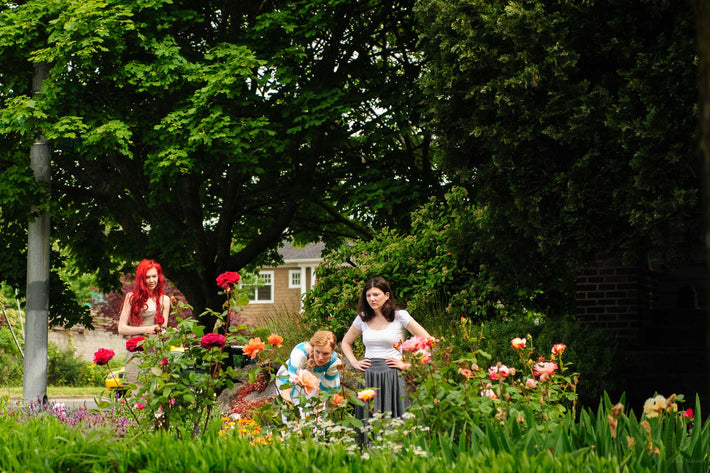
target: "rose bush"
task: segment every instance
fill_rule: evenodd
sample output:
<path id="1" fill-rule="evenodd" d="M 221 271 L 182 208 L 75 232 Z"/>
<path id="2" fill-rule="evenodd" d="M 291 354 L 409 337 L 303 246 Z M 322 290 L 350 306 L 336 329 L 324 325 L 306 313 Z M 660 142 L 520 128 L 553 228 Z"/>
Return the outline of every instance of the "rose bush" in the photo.
<path id="1" fill-rule="evenodd" d="M 142 344 L 146 338 L 143 336 L 136 336 L 131 338 L 126 341 L 126 349 L 130 352 L 144 351 Z"/>
<path id="2" fill-rule="evenodd" d="M 559 343 L 555 345 L 554 362 L 537 357 L 531 335 L 524 338 L 514 337 L 510 343 L 511 361 L 490 363 L 490 354 L 478 348 L 454 358 L 454 347 L 443 341 L 431 349 L 431 357 L 424 364 L 416 352 L 404 352 L 405 358 L 413 367 L 405 373 L 412 403 L 410 410 L 419 421 L 438 431 L 454 431 L 458 425 L 481 425 L 490 417 L 502 420 L 531 414 L 548 430 L 560 424 L 568 412 L 573 416 L 577 400 L 576 389 L 578 378 L 577 373 L 568 373 L 562 362 L 564 350 Z M 469 346 L 480 347 L 480 340 L 472 340 Z M 405 341 L 402 345 L 417 345 L 416 341 Z M 479 368 L 484 363 L 488 365 L 488 369 Z"/>
<path id="3" fill-rule="evenodd" d="M 196 319 L 178 319 L 177 326 L 153 337 L 134 337 L 127 341 L 127 347 L 138 360 L 138 372 L 137 383 L 125 386 L 128 390 L 124 404 L 129 408 L 133 406 L 137 410 L 136 419 L 143 429 L 156 429 L 174 432 L 180 438 L 189 438 L 205 431 L 214 414 L 217 394 L 225 388 L 233 386 L 234 370 L 225 366 L 228 355 L 223 349 L 227 345 L 243 345 L 247 339 L 244 326 L 230 326 L 228 320 L 234 311 L 238 311 L 248 298 L 233 286 L 239 279 L 239 274 L 227 272 L 220 275 L 217 282 L 222 284 L 227 296 L 224 313 L 213 315 L 218 319 L 213 333 L 204 333 L 204 327 L 199 325 Z M 109 350 L 100 349 L 95 355 L 95 363 L 106 364 L 114 354 Z M 103 401 L 102 406 L 109 402 Z"/>

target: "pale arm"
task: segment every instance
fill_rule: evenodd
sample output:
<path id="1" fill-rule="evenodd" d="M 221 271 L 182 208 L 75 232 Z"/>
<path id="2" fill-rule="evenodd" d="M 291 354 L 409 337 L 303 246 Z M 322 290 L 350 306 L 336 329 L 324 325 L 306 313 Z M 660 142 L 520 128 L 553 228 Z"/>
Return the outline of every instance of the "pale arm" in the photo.
<path id="1" fill-rule="evenodd" d="M 353 351 L 353 344 L 357 337 L 361 336 L 361 331 L 352 326 L 351 326 L 343 338 L 341 345 L 343 354 L 351 364 L 355 368 L 361 371 L 365 371 L 369 367 L 371 363 L 369 359 L 357 360 Z"/>
<path id="2" fill-rule="evenodd" d="M 412 319 L 409 323 L 406 328 L 412 335 L 421 337 L 430 338 L 431 336 L 426 329 L 423 328 L 416 320 Z"/>
<path id="3" fill-rule="evenodd" d="M 408 324 L 406 328 L 408 332 L 413 335 L 427 338 L 431 337 L 427 330 L 422 327 L 416 320 L 412 319 Z M 387 358 L 386 363 L 389 367 L 396 368 L 402 370 L 406 370 L 410 368 L 411 364 L 402 360 L 398 358 Z"/>
<path id="4" fill-rule="evenodd" d="M 171 301 L 169 296 L 164 295 L 162 305 L 161 303 L 161 308 L 164 319 L 164 323 L 160 326 L 162 330 L 166 330 L 168 326 L 168 322 L 171 308 Z"/>

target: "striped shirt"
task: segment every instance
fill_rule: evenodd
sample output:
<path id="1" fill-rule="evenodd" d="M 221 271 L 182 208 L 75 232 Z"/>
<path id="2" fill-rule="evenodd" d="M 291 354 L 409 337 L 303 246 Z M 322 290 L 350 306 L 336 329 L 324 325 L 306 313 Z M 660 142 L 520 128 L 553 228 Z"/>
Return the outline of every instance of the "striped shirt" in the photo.
<path id="1" fill-rule="evenodd" d="M 310 370 L 320 381 L 319 389 L 330 392 L 340 389 L 340 369 L 342 362 L 339 358 L 337 353 L 333 351 L 331 358 L 324 366 L 315 366 Z M 306 349 L 307 342 L 301 342 L 292 351 L 286 365 L 282 365 L 277 374 L 275 382 L 277 388 L 288 382 L 291 376 L 296 375 L 299 369 L 306 369 L 308 358 L 308 353 Z"/>

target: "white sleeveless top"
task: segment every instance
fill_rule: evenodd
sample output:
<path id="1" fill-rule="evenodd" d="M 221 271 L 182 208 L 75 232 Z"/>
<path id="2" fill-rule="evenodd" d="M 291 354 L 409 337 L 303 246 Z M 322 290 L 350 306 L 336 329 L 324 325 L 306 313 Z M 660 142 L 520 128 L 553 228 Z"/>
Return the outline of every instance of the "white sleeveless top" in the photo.
<path id="1" fill-rule="evenodd" d="M 365 349 L 365 358 L 397 358 L 401 359 L 402 355 L 399 349 L 394 348 L 394 344 L 404 340 L 407 336 L 406 326 L 414 319 L 406 310 L 397 310 L 393 321 L 389 323 L 387 327 L 381 330 L 376 330 L 370 329 L 367 323 L 362 321 L 361 317 L 358 315 L 353 322 L 353 326 L 362 332 L 362 338 Z"/>

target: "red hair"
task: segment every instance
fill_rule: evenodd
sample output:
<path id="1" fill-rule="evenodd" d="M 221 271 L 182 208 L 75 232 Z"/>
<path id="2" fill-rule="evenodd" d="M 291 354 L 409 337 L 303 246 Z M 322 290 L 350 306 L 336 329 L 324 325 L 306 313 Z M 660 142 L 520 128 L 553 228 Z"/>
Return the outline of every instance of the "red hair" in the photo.
<path id="1" fill-rule="evenodd" d="M 139 264 L 136 270 L 136 276 L 130 302 L 131 308 L 129 320 L 131 325 L 139 327 L 142 323 L 141 311 L 150 297 L 156 300 L 156 324 L 162 324 L 164 321 L 161 304 L 164 293 L 164 285 L 165 281 L 160 264 L 153 260 L 147 259 L 143 259 Z M 151 294 L 146 284 L 146 274 L 151 269 L 156 269 L 158 274 L 158 284 Z"/>

